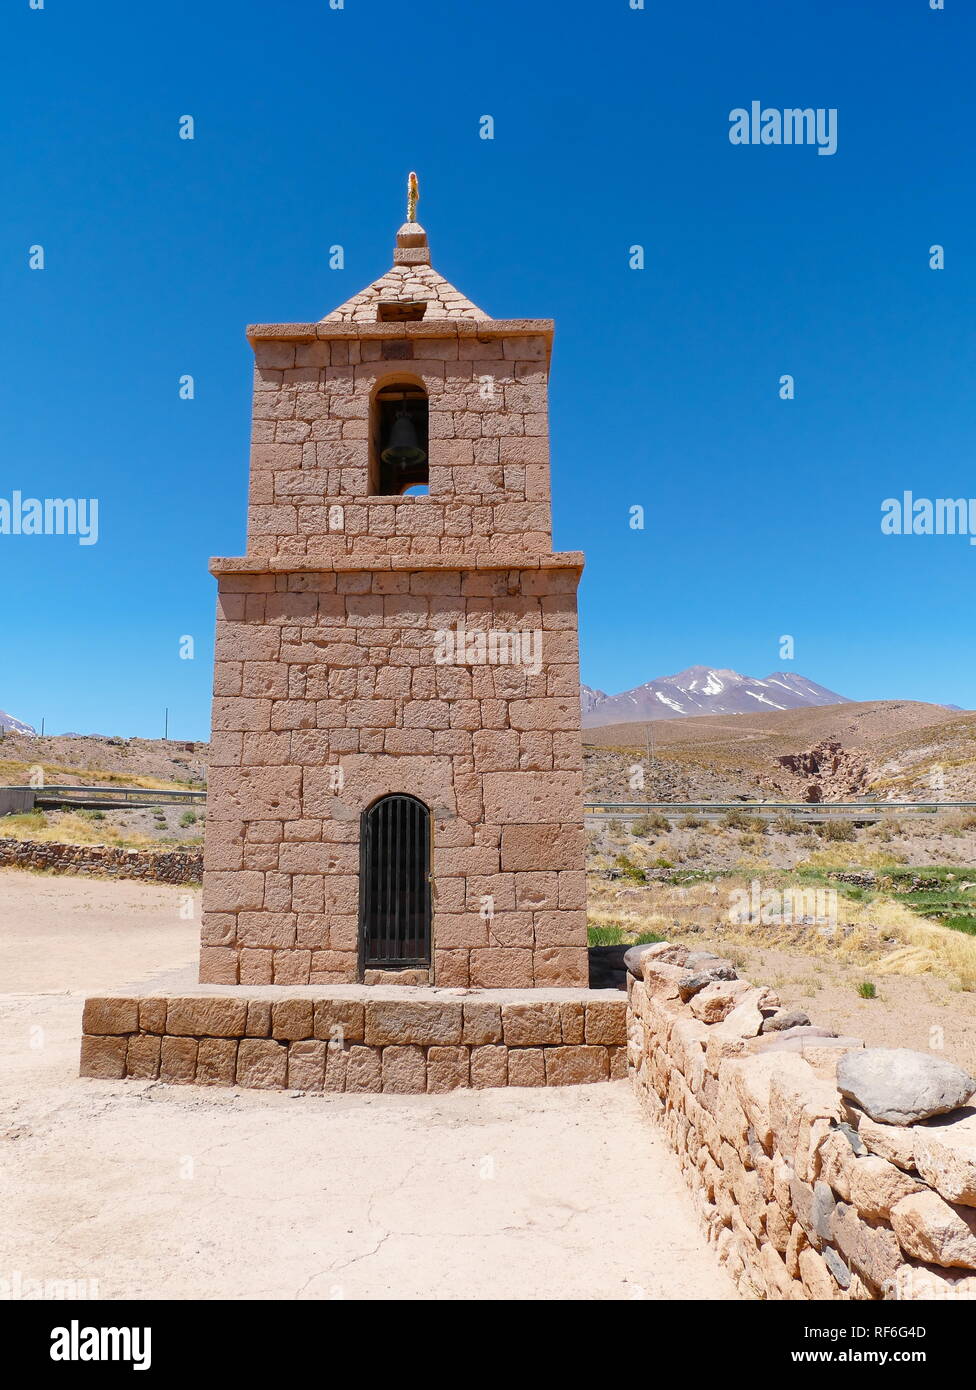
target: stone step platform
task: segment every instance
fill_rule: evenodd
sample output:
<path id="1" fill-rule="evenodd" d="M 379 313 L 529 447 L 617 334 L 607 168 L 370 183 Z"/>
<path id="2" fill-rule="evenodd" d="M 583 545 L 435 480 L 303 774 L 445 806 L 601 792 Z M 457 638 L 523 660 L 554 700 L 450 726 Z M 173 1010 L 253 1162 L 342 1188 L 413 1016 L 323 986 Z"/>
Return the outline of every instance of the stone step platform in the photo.
<path id="1" fill-rule="evenodd" d="M 626 1078 L 626 995 L 614 989 L 564 989 L 480 990 L 390 985 L 252 986 L 199 985 L 175 992 L 89 997 L 84 1010 L 80 1075 L 106 1079 L 157 1079 L 166 1083 L 332 1092 L 441 1093 L 452 1089 L 583 1084 Z"/>

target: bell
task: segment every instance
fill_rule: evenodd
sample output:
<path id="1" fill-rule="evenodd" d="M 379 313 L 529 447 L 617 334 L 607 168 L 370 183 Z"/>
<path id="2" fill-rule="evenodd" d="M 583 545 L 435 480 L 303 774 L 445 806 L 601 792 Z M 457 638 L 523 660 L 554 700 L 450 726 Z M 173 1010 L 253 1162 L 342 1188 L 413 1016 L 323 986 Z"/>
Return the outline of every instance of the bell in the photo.
<path id="1" fill-rule="evenodd" d="M 381 459 L 385 463 L 406 468 L 422 464 L 427 458 L 426 452 L 419 445 L 415 426 L 410 416 L 405 410 L 401 409 L 397 413 L 391 428 L 388 441 L 381 453 Z"/>

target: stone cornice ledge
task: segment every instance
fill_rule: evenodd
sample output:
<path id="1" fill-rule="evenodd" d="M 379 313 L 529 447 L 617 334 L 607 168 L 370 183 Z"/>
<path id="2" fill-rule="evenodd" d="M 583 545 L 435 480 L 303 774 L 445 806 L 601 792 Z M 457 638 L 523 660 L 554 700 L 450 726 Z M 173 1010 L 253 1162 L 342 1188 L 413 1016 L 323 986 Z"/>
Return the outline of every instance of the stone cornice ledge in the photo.
<path id="1" fill-rule="evenodd" d="M 549 319 L 485 320 L 466 320 L 453 318 L 400 322 L 381 322 L 323 321 L 308 323 L 250 324 L 247 328 L 247 337 L 252 342 L 271 340 L 301 341 L 354 339 L 459 338 L 489 340 L 501 337 L 526 336 L 541 336 L 551 342 L 554 331 L 554 321 Z"/>
<path id="2" fill-rule="evenodd" d="M 456 553 L 448 555 L 382 556 L 378 557 L 330 556 L 215 557 L 209 561 L 210 573 L 216 576 L 235 574 L 308 573 L 342 572 L 437 571 L 571 570 L 581 572 L 585 564 L 583 551 L 549 553 L 540 557 L 505 555 L 489 552 Z"/>

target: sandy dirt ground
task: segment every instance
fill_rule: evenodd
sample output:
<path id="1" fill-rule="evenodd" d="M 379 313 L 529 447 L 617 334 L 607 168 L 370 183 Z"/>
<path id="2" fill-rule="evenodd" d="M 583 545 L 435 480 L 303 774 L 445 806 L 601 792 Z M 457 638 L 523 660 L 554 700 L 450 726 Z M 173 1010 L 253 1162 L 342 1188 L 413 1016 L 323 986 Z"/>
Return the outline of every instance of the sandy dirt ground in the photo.
<path id="1" fill-rule="evenodd" d="M 4 1217 L 0 1231 L 0 1273 L 27 1281 L 85 1281 L 90 1295 L 103 1298 L 502 1299 L 730 1299 L 736 1296 L 700 1233 L 675 1161 L 624 1083 L 545 1090 L 500 1090 L 432 1096 L 315 1096 L 82 1080 L 76 1075 L 84 994 L 184 978 L 196 950 L 197 922 L 186 919 L 184 890 L 0 870 L 0 1165 Z"/>
<path id="2" fill-rule="evenodd" d="M 803 1008 L 815 1023 L 835 1029 L 840 1034 L 861 1037 L 868 1047 L 899 1047 L 939 1053 L 976 1075 L 976 996 L 953 988 L 945 981 L 932 975 L 906 976 L 879 973 L 868 965 L 855 965 L 776 948 L 735 946 L 733 953 L 741 972 L 756 983 L 772 986 L 788 1006 Z M 856 986 L 867 979 L 875 984 L 878 995 L 872 999 L 859 998 Z M 724 949 L 719 942 L 712 949 Z"/>

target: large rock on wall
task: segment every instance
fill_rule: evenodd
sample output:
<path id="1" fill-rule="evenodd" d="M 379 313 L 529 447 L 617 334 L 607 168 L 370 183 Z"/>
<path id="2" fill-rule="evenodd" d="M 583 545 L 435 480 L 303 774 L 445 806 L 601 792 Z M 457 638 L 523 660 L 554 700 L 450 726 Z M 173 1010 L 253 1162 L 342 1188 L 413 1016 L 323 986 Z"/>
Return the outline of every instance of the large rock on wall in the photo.
<path id="1" fill-rule="evenodd" d="M 944 1059 L 912 1050 L 875 1048 L 856 1053 L 849 1053 L 840 1059 L 837 1070 L 837 1084 L 842 1094 L 854 1101 L 874 1120 L 897 1125 L 905 1125 L 960 1109 L 976 1090 L 976 1081 L 960 1068 Z"/>

